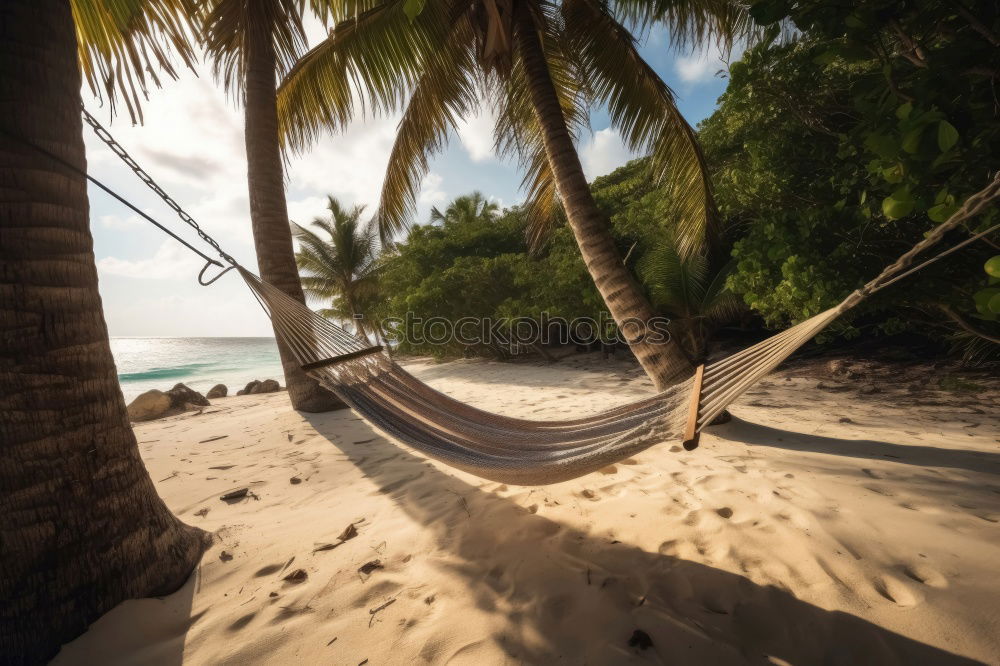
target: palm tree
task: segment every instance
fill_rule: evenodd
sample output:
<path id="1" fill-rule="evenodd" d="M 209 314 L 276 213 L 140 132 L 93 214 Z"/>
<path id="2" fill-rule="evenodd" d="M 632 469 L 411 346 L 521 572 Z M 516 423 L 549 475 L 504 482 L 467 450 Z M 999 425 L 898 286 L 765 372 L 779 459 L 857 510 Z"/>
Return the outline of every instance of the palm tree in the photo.
<path id="1" fill-rule="evenodd" d="M 499 206 L 494 202 L 487 201 L 481 192 L 475 191 L 470 194 L 457 197 L 449 204 L 443 213 L 436 207 L 432 207 L 430 218 L 431 223 L 440 222 L 444 224 L 468 223 L 477 220 L 494 221 L 499 213 Z"/>
<path id="2" fill-rule="evenodd" d="M 202 5 L 200 19 L 206 51 L 214 62 L 214 72 L 228 90 L 244 103 L 245 115 L 245 142 L 247 158 L 251 221 L 256 253 L 262 278 L 301 302 L 305 301 L 296 266 L 286 204 L 276 110 L 276 80 L 288 69 L 305 47 L 300 0 L 210 0 Z M 291 352 L 276 333 L 286 382 L 293 408 L 309 412 L 325 411 L 344 406 L 339 400 L 302 371 Z"/>
<path id="3" fill-rule="evenodd" d="M 652 154 L 651 177 L 671 188 L 681 221 L 683 254 L 698 250 L 703 240 L 718 233 L 706 169 L 693 132 L 676 107 L 671 90 L 639 55 L 635 40 L 622 21 L 640 25 L 661 19 L 670 22 L 676 44 L 717 35 L 731 36 L 746 21 L 740 3 L 712 0 L 684 4 L 650 0 L 559 0 L 386 0 L 362 7 L 352 2 L 335 3 L 332 15 L 338 23 L 328 38 L 297 62 L 281 85 L 278 102 L 282 133 L 293 148 L 304 149 L 322 130 L 343 128 L 355 115 L 358 87 L 368 108 L 379 114 L 403 111 L 376 215 L 384 238 L 402 229 L 412 215 L 429 156 L 440 150 L 460 119 L 479 109 L 481 97 L 496 111 L 495 143 L 500 153 L 517 155 L 526 169 L 527 206 L 533 229 L 542 228 L 561 202 L 586 265 L 613 318 L 630 337 L 631 349 L 659 389 L 689 372 L 690 364 L 676 345 L 645 340 L 645 325 L 656 313 L 620 257 L 609 230 L 592 197 L 574 143 L 586 123 L 589 103 L 604 104 L 630 150 Z"/>
<path id="4" fill-rule="evenodd" d="M 700 364 L 707 356 L 707 342 L 712 327 L 732 321 L 746 308 L 741 300 L 726 287 L 726 281 L 734 267 L 732 261 L 715 270 L 707 257 L 702 253 L 682 256 L 670 240 L 661 240 L 644 254 L 638 263 L 638 273 L 649 291 L 654 306 L 671 317 L 680 338 L 675 342 L 684 347 L 688 356 Z"/>
<path id="5" fill-rule="evenodd" d="M 365 207 L 344 208 L 336 198 L 328 196 L 328 207 L 331 219 L 315 218 L 311 225 L 327 234 L 328 240 L 304 227 L 294 224 L 294 234 L 301 248 L 294 257 L 302 274 L 301 281 L 307 294 L 332 303 L 331 307 L 318 311 L 324 316 L 353 322 L 359 335 L 367 340 L 370 332 L 379 341 L 377 325 L 366 325 L 365 320 L 369 314 L 366 310 L 378 296 L 379 253 L 376 234 L 360 221 Z"/>
<path id="6" fill-rule="evenodd" d="M 0 535 L 0 654 L 15 663 L 42 663 L 102 614 L 125 599 L 171 593 L 186 580 L 204 552 L 206 534 L 177 520 L 163 503 L 145 469 L 125 409 L 103 317 L 90 229 L 87 183 L 82 174 L 56 160 L 86 170 L 81 114 L 81 55 L 92 81 L 111 97 L 120 91 L 135 111 L 138 97 L 130 97 L 130 81 L 142 88 L 142 69 L 164 61 L 170 37 L 182 41 L 181 18 L 184 2 L 130 0 L 7 0 L 0 4 L 0 270 L 0 408 Z"/>

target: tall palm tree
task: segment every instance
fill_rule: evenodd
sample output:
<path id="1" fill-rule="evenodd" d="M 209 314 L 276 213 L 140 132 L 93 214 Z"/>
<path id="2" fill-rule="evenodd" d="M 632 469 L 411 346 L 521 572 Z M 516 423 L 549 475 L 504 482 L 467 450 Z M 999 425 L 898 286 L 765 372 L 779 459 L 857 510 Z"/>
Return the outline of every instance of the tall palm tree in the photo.
<path id="1" fill-rule="evenodd" d="M 707 173 L 693 132 L 678 111 L 671 90 L 639 55 L 634 38 L 623 22 L 641 25 L 657 20 L 670 20 L 676 43 L 735 32 L 745 21 L 741 3 L 714 0 L 680 3 L 663 0 L 376 0 L 334 3 L 333 18 L 338 21 L 330 36 L 301 59 L 286 77 L 279 92 L 279 112 L 283 135 L 293 148 L 302 149 L 322 130 L 342 128 L 355 115 L 357 87 L 373 113 L 403 112 L 387 172 L 377 217 L 384 237 L 400 230 L 412 214 L 429 156 L 441 149 L 459 120 L 477 110 L 483 98 L 496 112 L 495 140 L 499 151 L 517 155 L 527 170 L 528 209 L 533 229 L 541 229 L 561 201 L 588 269 L 612 316 L 629 340 L 634 354 L 659 389 L 688 373 L 691 364 L 677 345 L 645 339 L 645 326 L 656 314 L 619 255 L 609 230 L 592 197 L 574 143 L 587 122 L 589 103 L 604 104 L 629 149 L 652 154 L 652 177 L 673 189 L 683 232 L 682 252 L 697 251 L 703 239 L 717 232 Z"/>
<path id="2" fill-rule="evenodd" d="M 256 253 L 262 278 L 301 302 L 306 302 L 296 267 L 286 203 L 276 109 L 276 81 L 305 49 L 305 36 L 302 24 L 302 2 L 298 0 L 209 0 L 202 5 L 200 19 L 206 51 L 213 60 L 214 70 L 227 89 L 243 102 L 245 113 L 245 142 L 247 158 L 251 221 Z M 324 411 L 345 406 L 302 371 L 291 352 L 279 337 L 278 345 L 291 402 L 296 409 L 309 412 Z"/>
<path id="3" fill-rule="evenodd" d="M 475 191 L 470 194 L 457 197 L 447 206 L 443 213 L 436 207 L 431 207 L 430 222 L 440 222 L 444 224 L 470 222 L 479 219 L 490 221 L 494 220 L 500 211 L 497 203 L 488 201 L 481 192 Z"/>
<path id="4" fill-rule="evenodd" d="M 142 463 L 118 381 L 102 310 L 88 216 L 87 183 L 84 176 L 57 161 L 86 169 L 80 109 L 81 70 L 77 48 L 93 81 L 112 97 L 121 86 L 134 111 L 139 98 L 129 96 L 129 83 L 142 81 L 142 69 L 165 61 L 169 36 L 183 40 L 180 18 L 185 2 L 166 0 L 4 0 L 0 5 L 0 310 L 0 514 L 0 655 L 14 663 L 42 663 L 105 612 L 125 599 L 170 593 L 186 581 L 205 548 L 204 533 L 180 522 L 161 501 Z"/>
<path id="5" fill-rule="evenodd" d="M 361 221 L 364 206 L 345 208 L 336 198 L 328 196 L 329 220 L 317 217 L 311 225 L 327 234 L 328 240 L 303 226 L 294 225 L 294 234 L 301 247 L 294 257 L 302 274 L 301 281 L 306 293 L 331 303 L 331 307 L 318 311 L 325 316 L 353 321 L 359 335 L 367 339 L 370 333 L 379 339 L 377 325 L 364 323 L 370 314 L 365 310 L 377 298 L 379 269 L 379 250 L 376 234 Z"/>

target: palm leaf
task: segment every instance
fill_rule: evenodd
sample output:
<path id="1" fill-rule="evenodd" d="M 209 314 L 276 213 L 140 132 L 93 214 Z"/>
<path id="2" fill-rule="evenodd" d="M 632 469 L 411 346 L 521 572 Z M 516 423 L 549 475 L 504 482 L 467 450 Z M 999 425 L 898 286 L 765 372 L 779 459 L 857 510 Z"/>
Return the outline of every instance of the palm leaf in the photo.
<path id="1" fill-rule="evenodd" d="M 437 52 L 425 62 L 424 72 L 416 84 L 398 128 L 382 188 L 379 207 L 376 218 L 381 238 L 385 240 L 403 229 L 416 212 L 416 199 L 422 179 L 428 171 L 430 157 L 441 150 L 447 142 L 449 130 L 455 129 L 459 119 L 468 115 L 476 104 L 475 66 L 471 24 L 466 16 L 456 21 L 445 42 Z M 444 219 L 436 207 L 431 214 L 431 220 Z"/>
<path id="2" fill-rule="evenodd" d="M 275 70 L 279 76 L 288 71 L 305 49 L 306 40 L 302 22 L 303 0 L 273 0 L 249 2 L 245 0 L 208 0 L 199 7 L 202 40 L 206 53 L 213 59 L 213 71 L 227 90 L 239 97 L 243 94 L 247 71 L 247 60 L 255 49 L 272 49 L 275 61 Z"/>
<path id="3" fill-rule="evenodd" d="M 638 53 L 633 36 L 596 0 L 566 0 L 561 4 L 567 32 L 575 48 L 582 78 L 590 82 L 595 100 L 607 106 L 612 123 L 620 132 L 626 145 L 635 152 L 651 154 L 651 176 L 667 188 L 677 214 L 676 246 L 682 256 L 694 254 L 707 244 L 711 247 L 720 234 L 717 211 L 713 199 L 707 166 L 693 130 L 678 111 L 673 93 Z"/>
<path id="4" fill-rule="evenodd" d="M 727 50 L 737 41 L 751 39 L 762 32 L 752 19 L 749 10 L 752 3 L 729 0 L 614 0 L 613 10 L 620 19 L 642 32 L 655 24 L 663 26 L 668 30 L 670 47 L 680 50 L 715 42 Z"/>
<path id="5" fill-rule="evenodd" d="M 359 100 L 370 107 L 361 113 L 386 114 L 399 110 L 422 73 L 422 66 L 446 38 L 452 10 L 451 0 L 429 0 L 420 15 L 411 23 L 404 10 L 405 0 L 387 0 L 339 22 L 327 39 L 305 54 L 286 75 L 278 90 L 279 131 L 285 144 L 296 150 L 303 150 L 325 131 L 341 129 L 355 117 L 355 108 Z"/>
<path id="6" fill-rule="evenodd" d="M 70 0 L 77 35 L 78 55 L 82 73 L 92 92 L 100 98 L 106 97 L 112 114 L 118 97 L 124 102 L 133 122 L 142 122 L 141 102 L 148 99 L 148 87 L 162 85 L 157 71 L 173 79 L 178 76 L 172 62 L 172 55 L 176 55 L 185 66 L 192 67 L 196 59 L 190 38 L 190 20 L 196 13 L 194 0 Z"/>

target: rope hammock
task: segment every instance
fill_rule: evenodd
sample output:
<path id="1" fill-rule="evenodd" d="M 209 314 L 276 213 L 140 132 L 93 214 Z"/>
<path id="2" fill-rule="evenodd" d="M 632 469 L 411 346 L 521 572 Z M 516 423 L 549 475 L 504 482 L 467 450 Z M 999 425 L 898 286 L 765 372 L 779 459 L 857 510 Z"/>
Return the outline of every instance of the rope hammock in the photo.
<path id="1" fill-rule="evenodd" d="M 969 198 L 959 210 L 875 278 L 834 307 L 728 357 L 696 368 L 692 377 L 666 389 L 657 395 L 583 418 L 560 421 L 535 421 L 507 417 L 477 409 L 426 386 L 381 352 L 381 347 L 371 347 L 241 266 L 236 268 L 270 317 L 276 332 L 305 370 L 378 429 L 434 459 L 488 480 L 523 485 L 543 485 L 579 477 L 624 459 L 663 441 L 681 439 L 688 450 L 696 448 L 700 432 L 737 398 L 845 311 L 878 291 L 999 228 L 999 224 L 913 267 L 917 254 L 939 242 L 947 232 L 986 208 L 1000 193 L 1000 173 L 986 188 Z"/>
<path id="2" fill-rule="evenodd" d="M 436 460 L 489 480 L 522 485 L 554 483 L 582 476 L 668 440 L 681 440 L 688 451 L 696 448 L 700 432 L 737 398 L 838 317 L 874 293 L 1000 228 L 998 224 L 914 266 L 917 255 L 941 241 L 945 234 L 982 211 L 1000 195 L 1000 174 L 893 264 L 834 307 L 728 357 L 695 368 L 691 377 L 653 396 L 586 417 L 559 421 L 533 421 L 494 414 L 469 406 L 424 384 L 390 359 L 380 346 L 372 346 L 239 265 L 174 202 L 85 109 L 84 117 L 101 139 L 230 265 L 209 281 L 202 279 L 209 266 L 222 264 L 204 255 L 89 175 L 38 147 L 28 144 L 83 175 L 206 259 L 198 281 L 209 285 L 234 267 L 269 316 L 280 344 L 284 344 L 304 370 L 380 431 Z"/>

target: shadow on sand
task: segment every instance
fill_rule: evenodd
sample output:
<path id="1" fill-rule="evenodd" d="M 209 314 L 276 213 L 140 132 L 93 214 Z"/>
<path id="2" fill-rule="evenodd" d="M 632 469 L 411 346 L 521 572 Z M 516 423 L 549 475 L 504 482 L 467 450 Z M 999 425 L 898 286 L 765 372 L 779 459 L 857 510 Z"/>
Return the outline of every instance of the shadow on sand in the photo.
<path id="1" fill-rule="evenodd" d="M 872 460 L 885 461 L 922 467 L 937 467 L 959 469 L 979 473 L 1000 474 L 1000 455 L 987 452 L 893 443 L 871 440 L 834 438 L 828 435 L 814 435 L 779 429 L 746 421 L 734 416 L 731 422 L 724 425 L 711 427 L 711 433 L 721 439 L 751 446 L 763 446 L 795 451 L 803 451 Z"/>
<path id="2" fill-rule="evenodd" d="M 129 632 L 123 632 L 118 618 L 124 610 L 122 606 L 117 606 L 90 626 L 84 636 L 85 640 L 77 640 L 66 644 L 51 662 L 51 666 L 67 664 L 98 664 L 121 663 L 124 654 L 136 664 L 154 663 L 160 666 L 181 666 L 184 662 L 184 650 L 188 631 L 207 612 L 207 608 L 197 614 L 192 613 L 194 596 L 199 586 L 199 571 L 197 568 L 180 589 L 168 596 L 124 601 L 130 615 L 143 618 L 141 622 L 129 623 Z"/>
<path id="3" fill-rule="evenodd" d="M 636 659 L 672 664 L 786 663 L 799 664 L 967 664 L 978 663 L 887 630 L 846 613 L 826 610 L 802 601 L 779 587 L 760 585 L 743 576 L 592 535 L 538 515 L 512 501 L 438 470 L 429 462 L 375 434 L 362 445 L 339 441 L 345 427 L 342 414 L 320 414 L 304 416 L 410 517 L 431 531 L 440 548 L 452 555 L 445 563 L 467 582 L 467 592 L 482 609 L 505 616 L 504 629 L 489 638 L 518 663 L 606 663 Z M 636 628 L 648 634 L 654 646 L 641 652 L 627 644 Z M 857 444 L 857 454 L 879 455 L 881 443 Z M 791 446 L 808 447 L 811 440 L 784 433 Z M 657 515 L 638 517 L 656 530 Z M 742 424 L 762 437 L 770 429 Z"/>

